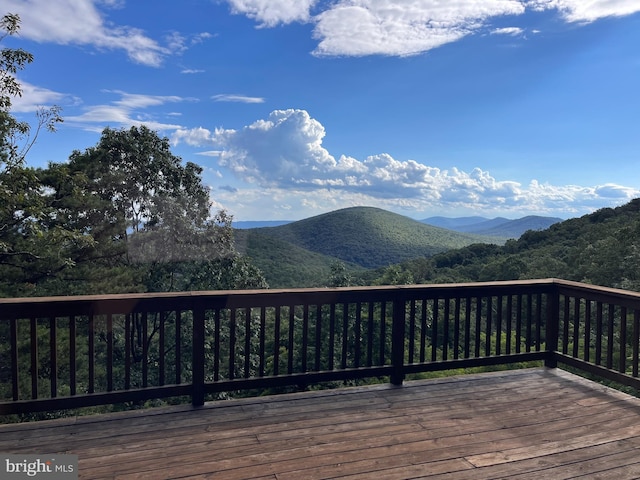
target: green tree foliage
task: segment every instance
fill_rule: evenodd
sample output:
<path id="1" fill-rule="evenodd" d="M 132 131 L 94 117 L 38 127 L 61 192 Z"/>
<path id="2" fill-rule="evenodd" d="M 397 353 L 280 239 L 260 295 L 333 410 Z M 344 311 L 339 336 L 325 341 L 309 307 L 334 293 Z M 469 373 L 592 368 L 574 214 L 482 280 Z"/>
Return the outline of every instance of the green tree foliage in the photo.
<path id="1" fill-rule="evenodd" d="M 49 278 L 73 263 L 71 251 L 76 243 L 85 241 L 76 232 L 63 228 L 49 228 L 41 221 L 51 214 L 41 195 L 41 185 L 35 171 L 25 165 L 25 157 L 43 127 L 54 132 L 56 124 L 62 120 L 59 114 L 60 108 L 41 109 L 37 114 L 36 128 L 32 130 L 28 122 L 19 121 L 11 112 L 12 100 L 22 95 L 22 89 L 15 75 L 33 61 L 33 55 L 21 49 L 1 48 L 0 53 L 0 295 L 29 295 L 33 285 L 45 278 Z M 19 15 L 7 14 L 0 19 L 0 41 L 18 33 L 20 25 Z"/>
<path id="2" fill-rule="evenodd" d="M 201 179 L 202 168 L 190 162 L 183 165 L 182 160 L 171 153 L 168 139 L 159 137 L 156 133 L 143 126 L 123 130 L 105 129 L 97 145 L 82 152 L 75 150 L 66 164 L 53 164 L 39 173 L 47 189 L 48 204 L 56 208 L 57 215 L 49 219 L 50 226 L 65 225 L 93 238 L 93 244 L 77 252 L 77 267 L 65 280 L 66 289 L 72 288 L 75 293 L 137 291 L 165 291 L 251 287 L 260 288 L 266 285 L 258 271 L 245 260 L 239 258 L 234 248 L 231 218 L 223 211 L 210 218 L 210 197 Z"/>
<path id="3" fill-rule="evenodd" d="M 169 142 L 144 126 L 123 130 L 105 129 L 98 144 L 83 151 L 74 151 L 66 163 L 50 163 L 47 169 L 33 169 L 26 165 L 26 156 L 42 129 L 53 131 L 61 120 L 59 107 L 38 110 L 34 128 L 11 114 L 12 99 L 23 94 L 16 74 L 33 61 L 33 55 L 21 49 L 3 48 L 0 52 L 0 296 L 105 293 L 168 290 L 233 288 L 264 288 L 266 283 L 260 271 L 235 251 L 230 217 L 223 211 L 211 217 L 209 194 L 201 179 L 202 168 L 193 163 L 183 164 L 181 159 L 171 153 Z M 0 21 L 0 41 L 19 32 L 20 19 L 17 15 L 6 14 Z"/>
<path id="4" fill-rule="evenodd" d="M 640 199 L 636 199 L 627 204 L 613 209 L 605 208 L 588 215 L 558 223 L 543 231 L 528 231 L 517 240 L 510 240 L 503 246 L 479 244 L 445 252 L 428 259 L 432 268 L 420 268 L 421 273 L 417 274 L 418 268 L 415 260 L 401 264 L 402 269 L 413 271 L 415 283 L 433 283 L 529 279 L 554 277 L 606 286 L 635 290 L 640 289 Z M 383 272 L 376 281 L 384 281 Z"/>

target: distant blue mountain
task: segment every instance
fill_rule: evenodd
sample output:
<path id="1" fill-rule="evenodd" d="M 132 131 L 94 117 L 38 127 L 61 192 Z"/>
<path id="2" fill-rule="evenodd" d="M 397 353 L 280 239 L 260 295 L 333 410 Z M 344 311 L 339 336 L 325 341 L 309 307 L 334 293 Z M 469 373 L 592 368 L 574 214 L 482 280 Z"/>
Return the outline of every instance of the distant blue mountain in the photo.
<path id="1" fill-rule="evenodd" d="M 506 218 L 500 217 L 489 219 L 482 217 L 462 217 L 458 218 L 438 217 L 432 217 L 422 220 L 423 223 L 464 233 L 468 233 L 498 237 L 503 238 L 518 238 L 524 233 L 529 230 L 543 230 L 558 222 L 562 221 L 562 218 L 535 216 L 527 216 L 522 218 L 511 220 Z"/>
<path id="2" fill-rule="evenodd" d="M 248 229 L 268 227 L 274 227 L 284 225 L 292 222 L 290 221 L 233 221 L 232 226 L 237 229 Z"/>

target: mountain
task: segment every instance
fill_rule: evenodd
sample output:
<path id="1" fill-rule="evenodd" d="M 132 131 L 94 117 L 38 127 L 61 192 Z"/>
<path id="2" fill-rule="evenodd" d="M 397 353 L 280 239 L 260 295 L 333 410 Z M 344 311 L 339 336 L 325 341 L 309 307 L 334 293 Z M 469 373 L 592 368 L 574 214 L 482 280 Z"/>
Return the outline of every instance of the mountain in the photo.
<path id="1" fill-rule="evenodd" d="M 562 221 L 561 218 L 554 217 L 532 216 L 527 216 L 522 218 L 513 220 L 501 217 L 491 219 L 487 219 L 482 217 L 464 217 L 458 218 L 436 217 L 431 217 L 421 221 L 424 223 L 465 233 L 493 236 L 501 238 L 518 238 L 527 231 L 532 230 L 536 231 L 543 230 L 554 224 Z"/>
<path id="2" fill-rule="evenodd" d="M 255 229 L 239 229 L 234 231 L 237 252 L 250 257 L 252 263 L 260 269 L 271 288 L 322 287 L 328 285 L 331 272 L 331 265 L 339 260 L 311 251 L 268 234 L 268 228 L 257 228 Z M 365 269 L 357 265 L 344 263 L 347 273 L 353 276 L 360 276 Z"/>
<path id="3" fill-rule="evenodd" d="M 273 227 L 287 224 L 292 221 L 288 221 L 285 220 L 281 221 L 233 221 L 233 227 L 237 229 L 249 229 L 267 227 Z"/>
<path id="4" fill-rule="evenodd" d="M 439 216 L 433 216 L 419 221 L 427 224 L 438 227 L 458 231 L 462 228 L 479 224 L 489 221 L 490 219 L 480 216 L 462 217 L 455 217 L 455 218 Z"/>
<path id="5" fill-rule="evenodd" d="M 398 214 L 372 207 L 351 207 L 275 227 L 265 227 L 248 231 L 255 234 L 256 230 L 261 236 L 254 239 L 254 255 L 264 256 L 258 253 L 260 241 L 267 243 L 267 237 L 295 246 L 299 248 L 366 268 L 375 268 L 397 263 L 414 258 L 427 257 L 454 248 L 458 248 L 475 243 L 503 243 L 504 239 L 462 233 L 431 226 Z M 300 263 L 297 268 L 304 268 Z M 247 238 L 251 238 L 252 233 Z"/>
<path id="6" fill-rule="evenodd" d="M 416 282 L 430 283 L 507 280 L 554 277 L 611 287 L 640 291 L 640 218 L 640 197 L 620 207 L 601 209 L 591 214 L 558 222 L 543 230 L 528 230 L 516 240 L 508 240 L 504 246 L 486 245 L 475 245 L 442 253 L 430 258 L 428 268 L 421 264 L 408 262 L 401 267 L 412 273 Z"/>

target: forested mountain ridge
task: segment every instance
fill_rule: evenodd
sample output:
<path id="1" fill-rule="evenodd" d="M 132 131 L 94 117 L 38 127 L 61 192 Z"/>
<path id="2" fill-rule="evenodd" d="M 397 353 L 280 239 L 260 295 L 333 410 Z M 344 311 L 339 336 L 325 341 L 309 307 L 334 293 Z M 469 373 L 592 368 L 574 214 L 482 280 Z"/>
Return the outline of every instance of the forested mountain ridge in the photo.
<path id="1" fill-rule="evenodd" d="M 489 219 L 482 217 L 464 217 L 458 218 L 436 217 L 432 217 L 422 220 L 423 223 L 465 233 L 471 233 L 481 235 L 495 236 L 501 238 L 512 238 L 516 239 L 529 230 L 542 230 L 547 228 L 554 224 L 562 221 L 562 218 L 530 215 L 520 218 L 511 220 L 506 218 L 500 217 Z"/>
<path id="2" fill-rule="evenodd" d="M 504 246 L 486 245 L 475 245 L 438 254 L 429 260 L 427 266 L 422 262 L 406 262 L 396 267 L 402 271 L 411 273 L 416 283 L 437 283 L 467 281 L 489 281 L 554 277 L 606 286 L 640 291 L 640 199 L 635 199 L 627 204 L 616 208 L 603 208 L 591 214 L 557 223 L 543 231 L 528 231 L 518 239 L 507 241 Z"/>
<path id="3" fill-rule="evenodd" d="M 303 249 L 367 268 L 376 268 L 415 258 L 425 258 L 447 250 L 481 242 L 503 243 L 503 239 L 461 233 L 427 225 L 407 217 L 374 207 L 350 207 L 276 227 L 249 230 L 248 236 L 257 233 L 291 244 Z"/>

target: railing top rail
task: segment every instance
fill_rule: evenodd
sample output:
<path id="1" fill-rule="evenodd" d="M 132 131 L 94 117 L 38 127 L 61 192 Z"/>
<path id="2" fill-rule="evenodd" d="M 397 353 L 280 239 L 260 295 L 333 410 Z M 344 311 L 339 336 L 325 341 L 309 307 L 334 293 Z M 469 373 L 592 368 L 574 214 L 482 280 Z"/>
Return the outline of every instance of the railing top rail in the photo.
<path id="1" fill-rule="evenodd" d="M 191 309 L 195 306 L 206 308 L 234 308 L 310 304 L 326 304 L 348 302 L 391 301 L 400 297 L 407 299 L 416 298 L 452 298 L 469 296 L 556 292 L 603 302 L 614 300 L 640 309 L 640 293 L 551 278 L 546 279 L 438 284 L 401 285 L 397 286 L 376 286 L 251 290 L 173 292 L 163 292 L 73 296 L 5 298 L 0 298 L 0 318 L 9 318 L 17 316 L 54 316 L 141 312 L 148 311 Z"/>

